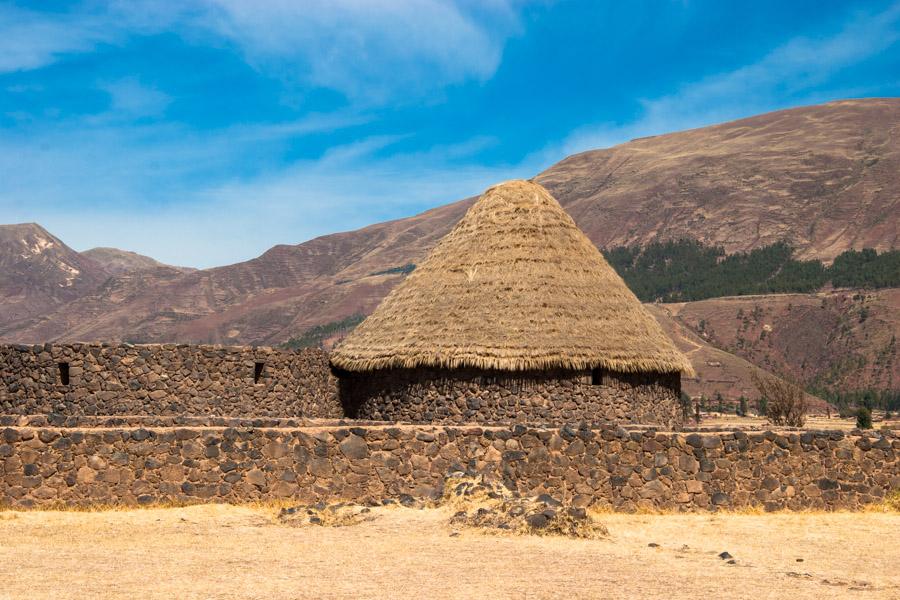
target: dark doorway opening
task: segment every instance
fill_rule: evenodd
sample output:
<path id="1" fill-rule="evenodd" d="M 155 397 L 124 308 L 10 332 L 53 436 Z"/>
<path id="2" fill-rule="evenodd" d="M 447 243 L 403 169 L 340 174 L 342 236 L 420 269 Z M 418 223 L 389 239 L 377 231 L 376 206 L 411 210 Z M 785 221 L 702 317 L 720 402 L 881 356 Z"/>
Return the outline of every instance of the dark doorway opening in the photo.
<path id="1" fill-rule="evenodd" d="M 256 362 L 254 366 L 254 384 L 259 383 L 264 369 L 265 363 L 263 362 Z"/>
<path id="2" fill-rule="evenodd" d="M 602 377 L 603 373 L 601 368 L 593 368 L 591 374 L 591 381 L 592 385 L 602 385 Z"/>
<path id="3" fill-rule="evenodd" d="M 61 384 L 68 386 L 70 383 L 69 367 L 69 363 L 65 362 L 58 363 L 59 380 Z"/>

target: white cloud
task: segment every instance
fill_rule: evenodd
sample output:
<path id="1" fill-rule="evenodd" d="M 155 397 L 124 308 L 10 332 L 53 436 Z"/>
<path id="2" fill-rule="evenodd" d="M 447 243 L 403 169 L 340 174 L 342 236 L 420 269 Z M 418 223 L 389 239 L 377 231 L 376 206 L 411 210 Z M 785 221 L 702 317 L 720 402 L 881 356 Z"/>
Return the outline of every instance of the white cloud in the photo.
<path id="1" fill-rule="evenodd" d="M 410 96 L 470 79 L 483 81 L 493 75 L 500 61 L 504 41 L 517 26 L 505 3 L 488 5 L 476 14 L 463 8 L 464 4 L 440 0 L 397 0 L 390 2 L 372 2 L 365 0 L 308 0 L 304 2 L 277 0 L 261 4 L 235 0 L 210 0 L 209 4 L 217 9 L 206 24 L 239 45 L 251 63 L 265 69 L 274 69 L 287 78 L 306 79 L 314 85 L 339 90 L 358 102 L 373 103 Z"/>
<path id="2" fill-rule="evenodd" d="M 98 22 L 91 18 L 73 18 L 63 15 L 51 18 L 47 18 L 33 12 L 11 6 L 0 5 L 0 73 L 34 69 L 53 62 L 65 53 L 82 52 L 90 50 L 98 43 L 109 38 L 109 32 L 105 31 Z"/>
<path id="3" fill-rule="evenodd" d="M 237 41 L 252 63 L 279 70 L 288 77 L 308 78 L 314 85 L 339 90 L 358 100 L 379 101 L 405 90 L 415 94 L 423 87 L 456 83 L 471 78 L 482 81 L 491 76 L 499 63 L 502 45 L 510 25 L 501 21 L 496 32 L 476 22 L 455 4 L 440 0 L 405 0 L 377 3 L 354 0 L 310 0 L 300 3 L 287 0 L 251 4 L 240 0 L 214 0 L 220 11 L 217 28 L 220 33 Z"/>
<path id="4" fill-rule="evenodd" d="M 213 36 L 215 44 L 232 43 L 251 65 L 288 82 L 340 91 L 357 106 L 411 100 L 440 92 L 444 87 L 470 80 L 484 81 L 493 75 L 500 61 L 505 41 L 520 28 L 510 0 L 495 0 L 479 3 L 445 0 L 395 0 L 375 3 L 368 0 L 270 0 L 266 2 L 248 2 L 244 0 L 194 0 L 180 4 L 155 0 L 133 0 L 83 5 L 67 13 L 44 13 L 0 6 L 0 72 L 35 69 L 51 63 L 66 54 L 93 51 L 100 43 L 123 44 L 130 36 L 172 31 L 192 39 Z"/>
<path id="5" fill-rule="evenodd" d="M 110 95 L 110 110 L 111 116 L 136 118 L 161 115 L 172 99 L 169 95 L 153 87 L 144 85 L 135 76 L 114 81 L 101 83 L 99 87 Z"/>
<path id="6" fill-rule="evenodd" d="M 729 72 L 718 74 L 684 85 L 673 94 L 641 101 L 641 116 L 632 122 L 624 124 L 607 123 L 583 127 L 574 131 L 560 144 L 547 149 L 543 153 L 556 155 L 557 159 L 569 154 L 595 148 L 609 147 L 635 138 L 708 125 L 785 107 L 784 98 L 794 98 L 792 105 L 814 103 L 833 98 L 833 89 L 829 96 L 821 96 L 815 87 L 826 82 L 841 70 L 875 56 L 897 42 L 900 37 L 900 2 L 881 13 L 873 15 L 861 14 L 833 36 L 819 38 L 797 37 L 776 48 L 756 62 Z"/>
<path id="7" fill-rule="evenodd" d="M 167 263 L 207 267 L 252 258 L 276 243 L 298 243 L 325 233 L 357 228 L 378 221 L 411 215 L 426 209 L 478 193 L 497 180 L 533 175 L 537 167 L 531 163 L 485 167 L 473 164 L 469 157 L 495 141 L 484 137 L 403 154 L 390 147 L 408 136 L 398 135 L 374 136 L 331 149 L 320 157 L 249 175 L 225 177 L 222 173 L 237 172 L 252 152 L 256 163 L 264 164 L 286 139 L 355 124 L 366 117 L 352 115 L 316 115 L 297 123 L 236 127 L 214 134 L 199 135 L 170 124 L 129 126 L 102 121 L 60 131 L 33 130 L 0 137 L 0 212 L 3 222 L 37 221 L 78 250 L 94 246 L 115 246 L 148 254 Z"/>

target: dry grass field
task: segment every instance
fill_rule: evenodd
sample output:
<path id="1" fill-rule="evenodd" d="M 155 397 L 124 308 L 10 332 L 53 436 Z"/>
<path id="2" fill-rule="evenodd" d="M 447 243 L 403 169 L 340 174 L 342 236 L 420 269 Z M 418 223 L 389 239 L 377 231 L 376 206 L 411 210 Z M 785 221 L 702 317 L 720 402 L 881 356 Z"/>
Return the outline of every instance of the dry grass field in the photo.
<path id="1" fill-rule="evenodd" d="M 900 546 L 895 537 L 900 528 L 900 513 L 841 513 L 654 515 L 603 514 L 610 536 L 602 540 L 583 540 L 530 536 L 497 536 L 466 530 L 453 536 L 445 509 L 376 508 L 373 520 L 346 527 L 292 526 L 279 523 L 272 508 L 210 505 L 196 507 L 93 512 L 0 512 L 0 599 L 23 598 L 482 598 L 754 598 L 900 598 Z M 718 557 L 722 551 L 733 555 L 734 565 Z"/>
<path id="2" fill-rule="evenodd" d="M 733 415 L 720 415 L 716 413 L 704 414 L 699 427 L 714 429 L 734 427 L 771 429 L 772 425 L 763 417 L 752 416 L 740 417 Z M 841 430 L 848 431 L 856 428 L 856 418 L 840 418 L 836 416 L 828 418 L 824 415 L 810 415 L 806 417 L 805 428 L 815 430 Z M 876 430 L 886 426 L 891 429 L 900 429 L 900 419 L 883 420 L 879 418 L 873 425 Z M 692 426 L 694 422 L 689 422 L 687 426 Z"/>

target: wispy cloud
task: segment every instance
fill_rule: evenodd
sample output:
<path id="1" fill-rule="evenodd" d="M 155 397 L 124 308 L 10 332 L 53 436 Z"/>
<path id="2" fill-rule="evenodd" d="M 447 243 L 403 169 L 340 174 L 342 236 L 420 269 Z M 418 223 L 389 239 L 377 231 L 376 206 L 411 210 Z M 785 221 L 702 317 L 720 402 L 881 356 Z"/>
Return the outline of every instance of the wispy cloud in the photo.
<path id="1" fill-rule="evenodd" d="M 489 167 L 457 162 L 469 148 L 476 151 L 485 141 L 434 147 L 422 153 L 401 153 L 378 159 L 375 153 L 397 141 L 393 136 L 377 136 L 333 149 L 318 159 L 294 162 L 290 167 L 251 177 L 167 190 L 172 199 L 144 208 L 138 207 L 147 194 L 148 174 L 138 172 L 155 162 L 167 177 L 172 171 L 166 161 L 171 160 L 173 169 L 186 163 L 218 163 L 233 158 L 219 154 L 218 139 L 198 140 L 189 158 L 181 146 L 172 147 L 173 157 L 157 144 L 151 156 L 124 146 L 121 159 L 96 156 L 117 142 L 104 138 L 101 147 L 82 146 L 82 160 L 74 160 L 70 153 L 30 147 L 26 158 L 16 167 L 9 166 L 7 149 L 0 143 L 0 171 L 14 172 L 18 167 L 26 171 L 15 176 L 19 185 L 0 190 L 0 207 L 7 221 L 29 220 L 33 210 L 19 201 L 32 185 L 32 201 L 54 207 L 45 211 L 41 223 L 79 250 L 98 245 L 123 247 L 148 254 L 169 263 L 204 267 L 250 259 L 277 243 L 297 243 L 325 232 L 352 229 L 382 220 L 410 214 L 478 193 L 500 179 L 530 176 L 536 167 L 529 163 Z M 69 176 L 56 178 L 52 189 L 35 181 L 41 174 L 28 171 L 28 165 L 40 160 L 53 162 Z M 92 202 L 89 198 L 106 195 L 112 202 Z"/>
<path id="2" fill-rule="evenodd" d="M 41 67 L 54 61 L 66 53 L 81 52 L 92 49 L 96 44 L 109 38 L 109 31 L 104 31 L 100 23 L 92 19 L 72 18 L 64 14 L 50 18 L 34 12 L 8 5 L 0 5 L 0 73 L 33 69 Z"/>
<path id="3" fill-rule="evenodd" d="M 115 81 L 102 83 L 98 86 L 110 95 L 110 105 L 109 112 L 113 115 L 120 117 L 133 118 L 151 117 L 161 115 L 172 99 L 169 95 L 153 87 L 142 84 L 136 77 L 129 77 Z"/>
<path id="4" fill-rule="evenodd" d="M 501 59 L 504 42 L 520 28 L 511 0 L 495 0 L 481 3 L 455 2 L 448 0 L 397 0 L 381 3 L 358 0 L 274 0 L 262 3 L 239 0 L 192 0 L 181 4 L 156 0 L 131 0 L 81 5 L 66 13 L 47 13 L 0 6 L 0 73 L 41 68 L 68 54 L 91 51 L 101 43 L 116 44 L 134 34 L 146 35 L 173 30 L 191 40 L 210 36 L 235 46 L 252 66 L 289 82 L 339 91 L 357 105 L 373 105 L 415 99 L 468 80 L 483 81 L 493 75 Z"/>
<path id="5" fill-rule="evenodd" d="M 108 108 L 101 113 L 50 120 L 20 121 L 0 134 L 0 172 L 7 174 L 0 189 L 0 210 L 7 221 L 40 219 L 43 224 L 79 249 L 100 244 L 127 247 L 172 263 L 208 266 L 250 258 L 277 242 L 296 243 L 328 231 L 359 227 L 381 219 L 398 217 L 477 193 L 496 179 L 532 174 L 529 165 L 476 166 L 466 158 L 498 142 L 484 134 L 441 145 L 416 143 L 414 152 L 392 149 L 415 134 L 402 130 L 373 134 L 328 148 L 317 157 L 283 162 L 284 149 L 311 136 L 371 124 L 384 102 L 410 101 L 467 79 L 484 80 L 497 68 L 505 39 L 518 25 L 507 0 L 467 4 L 435 0 L 402 0 L 382 5 L 352 0 L 256 3 L 209 0 L 178 6 L 151 0 L 124 3 L 108 3 L 94 13 L 82 8 L 81 28 L 71 32 L 70 42 L 41 53 L 29 34 L 21 34 L 33 44 L 35 59 L 17 61 L 15 69 L 39 68 L 71 52 L 89 52 L 95 45 L 120 42 L 128 32 L 151 33 L 167 28 L 187 36 L 213 36 L 234 45 L 250 64 L 291 84 L 301 81 L 339 91 L 349 99 L 344 107 L 288 121 L 246 122 L 202 131 L 160 118 L 176 98 L 134 75 L 95 83 L 109 98 Z M 61 31 L 70 20 L 69 16 L 19 13 L 17 19 Z"/>
<path id="6" fill-rule="evenodd" d="M 282 152 L 285 144 L 302 140 L 307 136 L 334 132 L 366 122 L 370 117 L 355 112 L 313 113 L 292 121 L 272 123 L 244 123 L 209 131 L 196 131 L 183 124 L 161 121 L 146 122 L 123 119 L 122 112 L 128 110 L 144 114 L 160 108 L 162 101 L 154 95 L 131 91 L 123 108 L 113 100 L 111 109 L 99 114 L 48 123 L 31 122 L 0 130 L 0 173 L 5 173 L 0 188 L 0 210 L 9 215 L 17 205 L 31 213 L 37 205 L 45 208 L 88 204 L 101 211 L 118 206 L 137 210 L 144 206 L 179 202 L 191 195 L 191 191 L 212 181 L 255 177 Z"/>
<path id="7" fill-rule="evenodd" d="M 637 119 L 624 124 L 611 123 L 590 125 L 575 130 L 560 144 L 553 145 L 547 152 L 558 157 L 585 150 L 612 146 L 634 138 L 692 128 L 747 116 L 779 107 L 816 102 L 833 97 L 833 89 L 823 97 L 817 96 L 816 87 L 827 81 L 838 72 L 875 56 L 896 43 L 900 37 L 900 2 L 879 14 L 860 14 L 833 35 L 819 38 L 797 37 L 777 47 L 757 61 L 729 72 L 716 74 L 684 85 L 674 93 L 640 101 L 641 113 Z"/>
<path id="8" fill-rule="evenodd" d="M 289 79 L 307 80 L 313 85 L 341 91 L 355 101 L 369 104 L 412 97 L 470 79 L 482 81 L 493 75 L 500 61 L 504 40 L 519 27 L 507 2 L 475 3 L 456 3 L 443 0 L 398 0 L 381 4 L 357 0 L 309 0 L 301 3 L 285 0 L 263 3 L 248 3 L 242 0 L 212 0 L 213 12 L 195 23 L 204 25 L 238 44 L 250 62 L 260 68 L 272 70 Z"/>

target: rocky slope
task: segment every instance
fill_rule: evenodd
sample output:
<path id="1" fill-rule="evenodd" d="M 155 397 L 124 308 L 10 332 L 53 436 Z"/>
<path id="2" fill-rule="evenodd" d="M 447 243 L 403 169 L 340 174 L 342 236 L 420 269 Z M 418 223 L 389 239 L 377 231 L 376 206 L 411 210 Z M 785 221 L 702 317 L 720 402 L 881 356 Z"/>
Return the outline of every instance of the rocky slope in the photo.
<path id="1" fill-rule="evenodd" d="M 784 240 L 797 247 L 799 257 L 829 260 L 847 248 L 872 247 L 881 250 L 897 247 L 900 188 L 900 99 L 872 99 L 839 102 L 776 112 L 716 126 L 638 140 L 569 157 L 538 176 L 598 247 L 645 243 L 655 239 L 688 237 L 724 246 L 729 252 L 751 249 Z M 0 341 L 111 340 L 278 344 L 313 326 L 337 321 L 355 313 L 368 313 L 404 275 L 390 270 L 419 262 L 431 246 L 453 226 L 473 201 L 469 198 L 407 218 L 316 239 L 294 246 L 276 246 L 258 258 L 239 264 L 187 273 L 163 265 L 108 277 L 102 266 L 84 256 L 55 260 L 21 258 L 20 241 L 2 246 L 2 261 L 26 261 L 14 271 L 4 271 L 0 291 Z M 832 335 L 831 321 L 808 324 L 826 338 Z M 44 231 L 41 238 L 62 244 Z"/>

